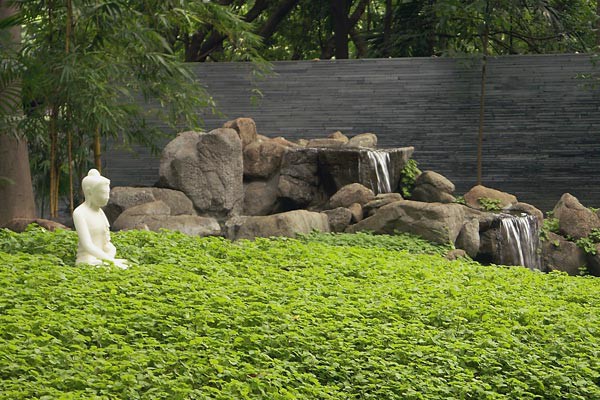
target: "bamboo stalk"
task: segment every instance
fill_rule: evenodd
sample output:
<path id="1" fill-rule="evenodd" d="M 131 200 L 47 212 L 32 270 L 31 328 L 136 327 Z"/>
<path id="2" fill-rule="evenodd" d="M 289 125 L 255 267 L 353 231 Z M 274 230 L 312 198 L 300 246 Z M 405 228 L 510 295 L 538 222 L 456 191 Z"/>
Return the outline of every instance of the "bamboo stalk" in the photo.
<path id="1" fill-rule="evenodd" d="M 101 143 L 100 126 L 98 125 L 95 132 L 94 137 L 94 144 L 93 148 L 94 156 L 94 164 L 96 169 L 101 173 L 102 173 L 101 151 Z"/>
<path id="2" fill-rule="evenodd" d="M 58 182 L 59 180 L 57 164 L 57 146 L 58 138 L 56 122 L 57 116 L 57 111 L 55 107 L 51 110 L 49 131 L 50 139 L 50 165 L 49 169 L 50 177 L 49 198 L 50 218 L 57 218 L 58 208 Z"/>

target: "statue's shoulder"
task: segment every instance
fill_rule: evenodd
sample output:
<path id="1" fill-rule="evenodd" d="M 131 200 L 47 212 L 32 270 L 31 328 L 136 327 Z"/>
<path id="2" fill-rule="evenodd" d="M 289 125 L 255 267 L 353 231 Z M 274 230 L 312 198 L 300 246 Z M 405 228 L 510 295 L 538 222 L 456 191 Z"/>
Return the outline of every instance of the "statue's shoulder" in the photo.
<path id="1" fill-rule="evenodd" d="M 85 203 L 82 203 L 82 204 L 75 208 L 75 209 L 73 212 L 73 217 L 82 215 L 89 214 L 90 210 L 89 209 Z"/>

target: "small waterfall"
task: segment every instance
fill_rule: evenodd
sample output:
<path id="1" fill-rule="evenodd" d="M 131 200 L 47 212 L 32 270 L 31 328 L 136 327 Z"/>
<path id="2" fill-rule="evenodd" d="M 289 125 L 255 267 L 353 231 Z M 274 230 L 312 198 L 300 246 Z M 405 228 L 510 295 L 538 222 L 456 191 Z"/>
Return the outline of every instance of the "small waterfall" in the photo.
<path id="1" fill-rule="evenodd" d="M 534 216 L 524 214 L 521 216 L 505 215 L 500 221 L 500 234 L 499 259 L 501 264 L 508 265 L 519 265 L 527 267 L 530 269 L 541 269 L 541 261 L 539 253 L 539 231 L 538 220 Z"/>
<path id="2" fill-rule="evenodd" d="M 390 161 L 390 157 L 389 153 L 384 151 L 371 150 L 366 153 L 371 166 L 374 170 L 376 175 L 376 181 L 374 185 L 371 181 L 371 187 L 375 194 L 392 192 L 389 169 Z"/>

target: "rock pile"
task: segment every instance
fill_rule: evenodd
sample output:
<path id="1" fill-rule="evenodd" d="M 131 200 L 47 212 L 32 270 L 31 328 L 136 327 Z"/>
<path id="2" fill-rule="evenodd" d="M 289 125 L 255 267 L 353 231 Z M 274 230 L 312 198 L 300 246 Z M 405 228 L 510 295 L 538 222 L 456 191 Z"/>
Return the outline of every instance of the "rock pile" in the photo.
<path id="1" fill-rule="evenodd" d="M 183 132 L 167 145 L 162 153 L 158 187 L 154 188 L 113 188 L 106 213 L 114 229 L 172 229 L 199 236 L 220 235 L 233 239 L 276 236 L 292 236 L 313 231 L 334 232 L 412 233 L 434 242 L 454 245 L 460 251 L 451 252 L 450 258 L 466 255 L 484 261 L 518 263 L 507 255 L 509 248 L 501 231 L 508 214 L 535 216 L 528 219 L 536 235 L 543 222 L 543 214 L 533 206 L 519 201 L 516 196 L 483 186 L 476 186 L 464 195 L 464 201 L 456 200 L 454 183 L 435 171 L 424 171 L 416 179 L 410 200 L 400 196 L 403 170 L 413 153 L 413 147 L 376 150 L 377 136 L 371 133 L 349 137 L 337 131 L 324 138 L 291 142 L 281 137 L 271 138 L 258 134 L 254 121 L 248 118 L 238 118 L 211 132 Z M 572 196 L 565 194 L 553 211 L 558 223 L 558 231 L 548 233 L 542 247 L 542 269 L 560 269 L 576 275 L 584 265 L 593 273 L 600 273 L 600 245 L 596 243 L 596 255 L 586 254 L 574 242 L 594 234 L 600 227 L 600 216 L 583 206 Z"/>

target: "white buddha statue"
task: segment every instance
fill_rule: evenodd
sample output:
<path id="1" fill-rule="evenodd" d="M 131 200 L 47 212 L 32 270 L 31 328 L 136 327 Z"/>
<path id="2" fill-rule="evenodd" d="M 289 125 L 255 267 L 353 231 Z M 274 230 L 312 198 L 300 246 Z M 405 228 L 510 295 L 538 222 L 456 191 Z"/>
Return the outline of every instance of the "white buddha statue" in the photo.
<path id="1" fill-rule="evenodd" d="M 95 169 L 91 169 L 88 174 L 82 181 L 82 188 L 84 193 L 85 199 L 84 203 L 77 207 L 73 213 L 73 219 L 75 228 L 77 232 L 79 241 L 77 255 L 76 264 L 83 264 L 100 265 L 107 261 L 114 263 L 117 266 L 124 269 L 128 268 L 127 260 L 115 258 L 116 252 L 115 246 L 111 243 L 110 238 L 109 223 L 101 207 L 105 206 L 108 202 L 110 191 L 110 180 L 100 175 L 99 171 Z"/>

